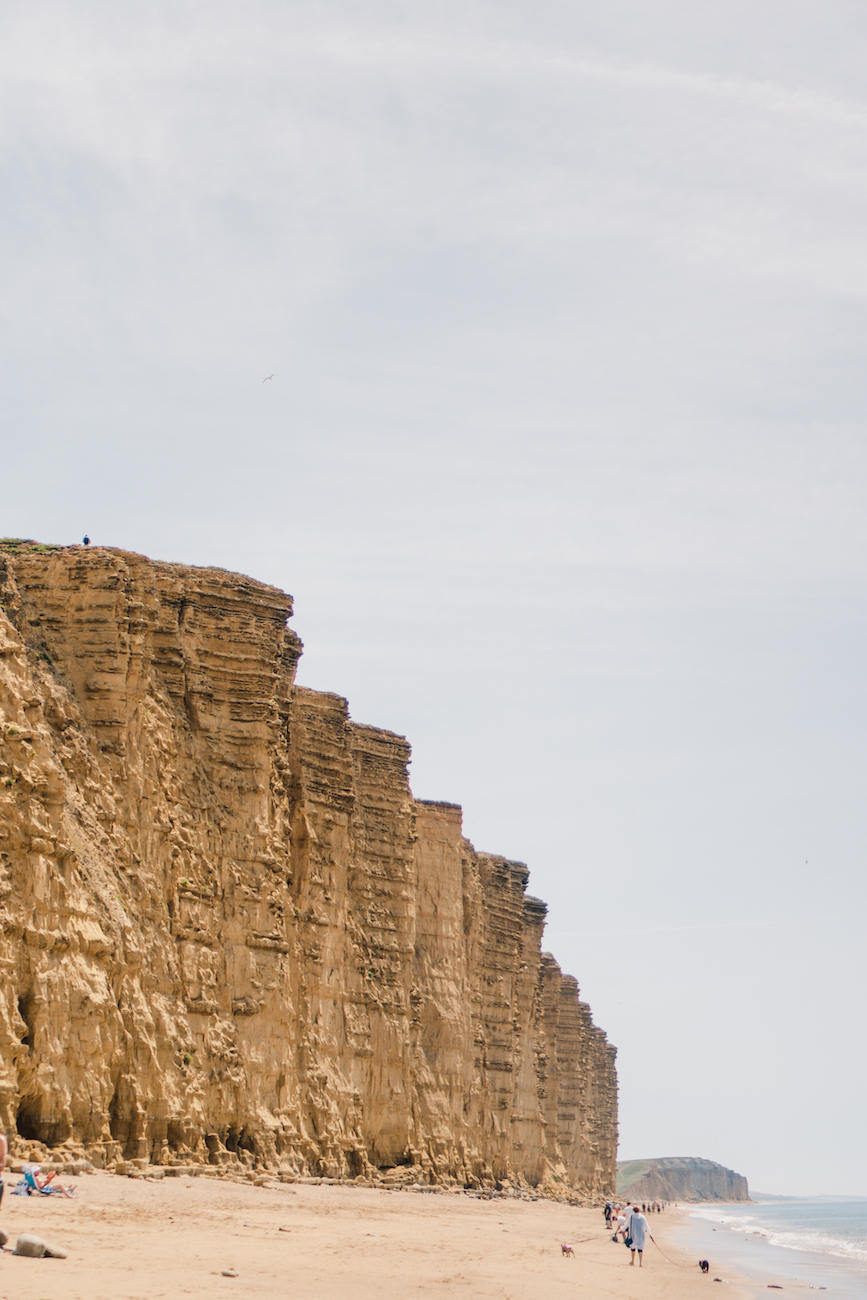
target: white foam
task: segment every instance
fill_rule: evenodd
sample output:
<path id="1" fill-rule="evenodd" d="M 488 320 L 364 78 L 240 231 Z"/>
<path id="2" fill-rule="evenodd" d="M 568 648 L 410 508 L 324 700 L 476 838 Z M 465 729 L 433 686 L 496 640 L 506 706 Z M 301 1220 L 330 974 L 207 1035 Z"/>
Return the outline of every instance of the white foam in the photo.
<path id="1" fill-rule="evenodd" d="M 760 1221 L 757 1216 L 747 1213 L 728 1213 L 723 1209 L 712 1207 L 702 1207 L 691 1212 L 691 1217 L 746 1237 L 757 1237 L 771 1245 L 785 1249 L 833 1256 L 842 1259 L 867 1263 L 867 1237 L 858 1234 L 847 1237 L 823 1230 L 802 1225 L 785 1225 L 778 1222 Z"/>

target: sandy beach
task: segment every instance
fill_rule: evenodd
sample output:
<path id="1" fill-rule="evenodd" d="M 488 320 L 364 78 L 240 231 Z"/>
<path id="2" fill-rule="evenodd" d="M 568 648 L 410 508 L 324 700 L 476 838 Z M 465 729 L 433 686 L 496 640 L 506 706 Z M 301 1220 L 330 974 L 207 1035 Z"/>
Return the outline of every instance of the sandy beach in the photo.
<path id="1" fill-rule="evenodd" d="M 439 1194 L 308 1184 L 258 1186 L 188 1176 L 156 1182 L 99 1174 L 75 1178 L 75 1200 L 11 1196 L 8 1176 L 0 1223 L 11 1239 L 0 1263 L 1 1300 L 44 1300 L 45 1294 L 62 1295 L 65 1300 L 135 1300 L 165 1296 L 218 1297 L 253 1293 L 257 1296 L 382 1300 L 393 1297 L 462 1295 L 519 1300 L 585 1295 L 596 1300 L 688 1300 L 707 1293 L 709 1281 L 677 1246 L 677 1212 L 652 1217 L 651 1228 L 670 1262 L 650 1243 L 643 1268 L 629 1266 L 629 1251 L 609 1239 L 600 1210 L 578 1209 L 548 1201 L 480 1200 L 456 1193 Z M 69 1252 L 65 1260 L 14 1257 L 11 1250 L 19 1233 L 32 1232 Z M 753 1289 L 716 1270 L 729 1284 L 726 1295 L 747 1300 Z M 576 1257 L 563 1257 L 562 1242 L 572 1243 Z"/>

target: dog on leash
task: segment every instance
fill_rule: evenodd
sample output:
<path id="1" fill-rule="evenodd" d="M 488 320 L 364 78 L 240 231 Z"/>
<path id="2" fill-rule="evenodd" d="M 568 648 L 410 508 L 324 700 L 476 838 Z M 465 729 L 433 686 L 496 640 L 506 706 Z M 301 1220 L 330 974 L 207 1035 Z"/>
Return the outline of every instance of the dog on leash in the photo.
<path id="1" fill-rule="evenodd" d="M 709 1271 L 709 1262 L 706 1260 L 699 1261 L 699 1266 L 702 1274 L 707 1274 Z"/>
<path id="2" fill-rule="evenodd" d="M 564 1257 L 574 1257 L 574 1252 L 573 1248 L 571 1244 L 561 1244 L 561 1252 Z"/>

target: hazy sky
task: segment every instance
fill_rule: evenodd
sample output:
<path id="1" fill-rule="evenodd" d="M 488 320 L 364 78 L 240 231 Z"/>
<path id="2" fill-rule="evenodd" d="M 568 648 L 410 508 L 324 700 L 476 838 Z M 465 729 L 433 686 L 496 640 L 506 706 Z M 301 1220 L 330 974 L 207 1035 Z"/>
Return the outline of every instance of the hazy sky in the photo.
<path id="1" fill-rule="evenodd" d="M 305 650 L 299 681 L 348 695 L 353 717 L 409 736 L 415 794 L 460 802 L 475 845 L 529 862 L 532 892 L 550 903 L 547 943 L 619 1050 L 622 1158 L 697 1154 L 736 1168 L 760 1191 L 866 1194 L 864 998 L 867 492 L 867 88 L 867 14 L 862 3 L 747 0 L 400 2 L 88 3 L 6 0 L 0 32 L 1 533 L 64 543 L 91 538 L 166 559 L 236 568 L 292 591 Z"/>

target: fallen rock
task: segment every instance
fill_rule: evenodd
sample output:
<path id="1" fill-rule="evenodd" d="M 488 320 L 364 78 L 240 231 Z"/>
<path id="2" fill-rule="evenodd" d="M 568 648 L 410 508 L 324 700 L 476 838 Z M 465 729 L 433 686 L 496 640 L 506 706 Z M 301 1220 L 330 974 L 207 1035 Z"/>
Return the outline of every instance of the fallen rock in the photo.
<path id="1" fill-rule="evenodd" d="M 35 1235 L 27 1234 L 21 1234 L 18 1238 L 14 1252 L 15 1255 L 37 1258 L 49 1257 L 63 1259 L 67 1257 L 67 1252 L 58 1247 L 51 1245 Z"/>

